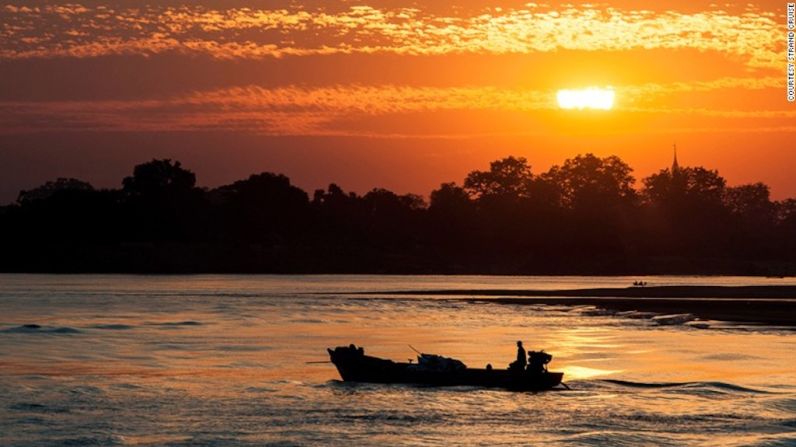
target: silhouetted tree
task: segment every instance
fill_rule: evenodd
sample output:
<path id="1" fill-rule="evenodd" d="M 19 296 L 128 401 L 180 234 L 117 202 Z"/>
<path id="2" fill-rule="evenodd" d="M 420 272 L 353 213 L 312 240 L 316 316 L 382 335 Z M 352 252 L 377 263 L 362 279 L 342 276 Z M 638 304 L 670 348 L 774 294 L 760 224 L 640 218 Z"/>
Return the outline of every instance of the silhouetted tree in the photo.
<path id="1" fill-rule="evenodd" d="M 309 198 L 304 191 L 292 185 L 285 175 L 268 172 L 250 176 L 247 180 L 238 181 L 218 188 L 212 192 L 223 197 L 217 218 L 227 224 L 226 233 L 237 239 L 277 242 L 283 237 L 294 238 L 307 228 L 309 215 Z"/>
<path id="2" fill-rule="evenodd" d="M 447 216 L 454 219 L 459 218 L 464 218 L 472 207 L 472 203 L 468 194 L 465 189 L 456 185 L 456 183 L 442 183 L 439 189 L 432 191 L 430 195 L 430 202 L 429 211 L 443 216 Z"/>
<path id="3" fill-rule="evenodd" d="M 181 240 L 194 239 L 206 231 L 206 207 L 203 202 L 204 194 L 202 190 L 195 187 L 196 177 L 194 173 L 182 167 L 179 161 L 153 159 L 148 162 L 135 166 L 132 175 L 123 179 L 122 191 L 126 198 L 126 205 L 123 209 L 125 216 L 122 223 L 132 240 L 142 241 L 151 240 Z"/>
<path id="4" fill-rule="evenodd" d="M 428 226 L 426 233 L 431 245 L 438 244 L 446 252 L 446 256 L 461 256 L 477 248 L 478 240 L 482 237 L 475 228 L 476 220 L 476 207 L 466 191 L 455 183 L 442 183 L 439 188 L 430 193 L 430 204 L 428 210 Z"/>
<path id="5" fill-rule="evenodd" d="M 777 222 L 780 224 L 786 224 L 791 223 L 796 224 L 796 199 L 791 198 L 776 203 L 775 206 L 777 218 Z"/>
<path id="6" fill-rule="evenodd" d="M 771 235 L 775 230 L 777 215 L 776 205 L 770 201 L 770 191 L 767 185 L 760 183 L 745 185 L 725 188 L 724 202 L 732 220 L 732 224 L 729 229 L 735 251 L 747 257 L 753 257 L 769 256 L 776 248 L 770 243 Z"/>
<path id="7" fill-rule="evenodd" d="M 320 222 L 338 236 L 345 232 L 348 237 L 353 232 L 360 231 L 363 227 L 363 222 L 366 216 L 364 204 L 362 202 L 361 198 L 354 193 L 345 193 L 342 188 L 333 183 L 328 186 L 327 191 L 321 190 L 316 190 L 313 198 L 312 205 L 319 214 Z"/>
<path id="8" fill-rule="evenodd" d="M 19 211 L 26 224 L 17 230 L 34 237 L 38 240 L 81 241 L 102 239 L 112 230 L 117 202 L 116 193 L 105 191 L 97 191 L 87 182 L 70 178 L 61 178 L 27 191 L 21 191 L 17 201 L 21 206 Z"/>
<path id="9" fill-rule="evenodd" d="M 556 165 L 543 175 L 544 180 L 558 190 L 561 206 L 569 213 L 569 217 L 563 219 L 559 232 L 567 234 L 561 243 L 565 245 L 564 250 L 572 252 L 624 254 L 626 250 L 631 250 L 632 223 L 635 219 L 634 208 L 637 196 L 633 186 L 635 180 L 632 175 L 632 169 L 616 156 L 600 158 L 592 154 L 584 154 L 567 160 L 560 166 Z"/>
<path id="10" fill-rule="evenodd" d="M 780 252 L 786 256 L 796 254 L 796 199 L 787 199 L 776 203 L 777 223 L 777 230 L 771 238 L 774 242 L 780 246 Z"/>
<path id="11" fill-rule="evenodd" d="M 644 179 L 643 195 L 647 202 L 653 205 L 660 205 L 672 207 L 701 207 L 705 206 L 712 207 L 721 206 L 726 186 L 726 180 L 719 175 L 717 171 L 700 167 L 694 168 L 679 168 L 675 173 L 668 169 L 663 170 Z"/>
<path id="12" fill-rule="evenodd" d="M 796 268 L 796 198 L 772 203 L 768 187 L 761 183 L 729 187 L 718 172 L 699 167 L 665 169 L 644 179 L 640 193 L 635 190 L 632 169 L 619 158 L 584 154 L 565 161 L 541 175 L 534 175 L 526 159 L 512 156 L 492 162 L 488 170 L 468 173 L 462 186 L 448 182 L 431 192 L 428 207 L 421 196 L 376 188 L 361 196 L 332 184 L 313 193 L 312 200 L 285 175 L 265 172 L 209 191 L 196 186 L 195 173 L 170 160 L 152 160 L 136 167 L 117 190 L 96 190 L 84 181 L 61 178 L 20 194 L 16 203 L 0 208 L 0 270 L 34 271 L 263 272 L 510 273 L 721 273 L 793 273 Z"/>
<path id="13" fill-rule="evenodd" d="M 725 193 L 725 203 L 731 213 L 744 221 L 748 222 L 753 225 L 759 225 L 759 229 L 763 230 L 774 224 L 776 220 L 776 205 L 770 201 L 770 191 L 768 186 L 762 183 L 756 183 L 754 184 L 744 185 L 726 188 Z"/>
<path id="14" fill-rule="evenodd" d="M 89 183 L 73 178 L 58 178 L 57 180 L 45 182 L 47 183 L 31 190 L 21 191 L 18 196 L 17 203 L 22 204 L 29 203 L 33 201 L 48 199 L 54 195 L 66 192 L 89 192 L 95 190 Z"/>
<path id="15" fill-rule="evenodd" d="M 148 195 L 161 194 L 171 192 L 182 192 L 191 191 L 195 186 L 196 178 L 194 173 L 181 167 L 181 163 L 179 161 L 172 163 L 171 159 L 165 159 L 161 160 L 153 159 L 152 161 L 138 165 L 134 169 L 133 175 L 123 179 L 123 188 L 124 192 L 134 195 Z"/>
<path id="16" fill-rule="evenodd" d="M 489 171 L 474 171 L 468 174 L 464 182 L 464 188 L 473 198 L 480 198 L 494 196 L 517 198 L 528 196 L 533 178 L 531 167 L 525 158 L 512 156 L 492 162 Z"/>
<path id="17" fill-rule="evenodd" d="M 615 156 L 600 158 L 592 154 L 585 154 L 566 160 L 562 166 L 553 166 L 544 176 L 548 181 L 559 189 L 562 205 L 568 208 L 582 211 L 591 214 L 601 210 L 609 209 L 616 213 L 616 207 L 632 206 L 636 199 L 636 192 L 633 187 L 635 180 L 632 174 L 632 168 Z"/>
<path id="18" fill-rule="evenodd" d="M 675 170 L 666 169 L 643 180 L 644 187 L 642 194 L 648 206 L 647 215 L 648 234 L 650 240 L 661 244 L 655 250 L 671 254 L 677 253 L 683 255 L 715 255 L 725 250 L 730 241 L 728 233 L 729 215 L 724 203 L 726 182 L 715 170 L 688 167 Z"/>
<path id="19" fill-rule="evenodd" d="M 367 211 L 369 226 L 368 231 L 372 238 L 372 242 L 379 244 L 385 243 L 389 245 L 415 243 L 418 235 L 419 214 L 425 207 L 425 203 L 421 197 L 413 194 L 399 195 L 382 188 L 375 188 L 361 198 Z"/>

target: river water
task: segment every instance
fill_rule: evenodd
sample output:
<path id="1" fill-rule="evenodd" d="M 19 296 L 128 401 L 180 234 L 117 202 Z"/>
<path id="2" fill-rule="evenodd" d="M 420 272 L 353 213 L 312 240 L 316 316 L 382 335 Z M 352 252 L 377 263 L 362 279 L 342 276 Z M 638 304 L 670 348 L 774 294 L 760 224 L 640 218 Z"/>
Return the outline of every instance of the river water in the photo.
<path id="1" fill-rule="evenodd" d="M 102 276 L 0 275 L 0 446 L 135 445 L 538 445 L 796 446 L 796 332 L 777 327 L 752 327 L 713 322 L 706 330 L 687 325 L 656 325 L 651 320 L 604 314 L 587 307 L 527 306 L 468 302 L 447 297 L 352 295 L 347 292 L 431 289 L 622 287 L 639 278 L 603 277 L 317 276 Z M 455 357 L 472 366 L 504 366 L 515 357 L 514 342 L 520 338 L 528 348 L 547 350 L 555 356 L 549 369 L 563 371 L 570 390 L 534 394 L 469 388 L 436 389 L 398 385 L 343 384 L 332 364 L 307 362 L 328 360 L 324 348 L 357 343 L 369 354 L 403 361 L 414 356 L 409 344 L 423 351 Z M 647 277 L 649 285 L 698 284 L 794 284 L 794 279 L 666 277 Z"/>

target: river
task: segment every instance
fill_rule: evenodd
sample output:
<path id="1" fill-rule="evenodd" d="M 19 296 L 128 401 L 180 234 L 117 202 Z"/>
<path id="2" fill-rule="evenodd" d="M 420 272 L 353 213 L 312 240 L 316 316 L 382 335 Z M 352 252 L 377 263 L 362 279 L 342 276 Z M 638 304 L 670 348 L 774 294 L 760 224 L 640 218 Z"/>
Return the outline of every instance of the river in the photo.
<path id="1" fill-rule="evenodd" d="M 74 275 L 0 275 L 0 446 L 139 445 L 537 445 L 634 445 L 775 446 L 796 445 L 796 332 L 782 328 L 714 323 L 706 329 L 687 325 L 655 325 L 651 320 L 604 314 L 590 307 L 512 305 L 463 301 L 449 297 L 370 295 L 366 292 L 406 290 L 623 287 L 640 278 L 651 286 L 687 284 L 734 285 L 795 284 L 795 280 L 734 277 L 645 277 L 333 276 L 202 275 L 194 276 Z M 457 358 L 469 365 L 504 367 L 515 357 L 515 340 L 555 355 L 549 369 L 564 372 L 568 390 L 532 394 L 469 388 L 436 389 L 408 386 L 341 383 L 333 364 L 308 362 L 329 360 L 325 348 L 352 343 L 363 346 L 368 354 L 400 360 L 415 357 L 410 347 Z"/>

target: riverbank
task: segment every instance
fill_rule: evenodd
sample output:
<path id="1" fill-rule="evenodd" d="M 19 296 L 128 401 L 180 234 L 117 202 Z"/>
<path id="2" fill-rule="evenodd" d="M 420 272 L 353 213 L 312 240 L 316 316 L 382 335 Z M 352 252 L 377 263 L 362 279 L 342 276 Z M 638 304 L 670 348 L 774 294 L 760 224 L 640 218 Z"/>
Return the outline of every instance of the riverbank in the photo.
<path id="1" fill-rule="evenodd" d="M 691 314 L 700 319 L 796 327 L 796 286 L 746 286 L 740 287 L 718 286 L 662 286 L 656 287 L 604 288 L 551 290 L 501 290 L 493 289 L 404 291 L 382 292 L 381 295 L 426 295 L 460 297 L 465 296 L 468 302 L 489 302 L 516 305 L 520 304 L 535 305 L 541 304 L 556 305 L 589 305 L 616 312 L 638 311 L 660 314 Z"/>

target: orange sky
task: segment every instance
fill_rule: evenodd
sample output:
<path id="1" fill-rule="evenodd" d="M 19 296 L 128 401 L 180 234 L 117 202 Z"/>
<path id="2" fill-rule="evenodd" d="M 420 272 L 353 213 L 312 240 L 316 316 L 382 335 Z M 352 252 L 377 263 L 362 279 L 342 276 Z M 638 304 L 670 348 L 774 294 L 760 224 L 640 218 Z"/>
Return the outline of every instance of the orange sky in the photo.
<path id="1" fill-rule="evenodd" d="M 0 2 L 0 204 L 15 199 L 17 191 L 59 176 L 76 176 L 100 186 L 115 186 L 134 164 L 155 157 L 175 157 L 197 172 L 200 184 L 214 186 L 263 170 L 283 172 L 307 190 L 334 182 L 361 192 L 376 186 L 425 195 L 442 181 L 460 180 L 470 170 L 484 168 L 490 160 L 510 154 L 527 156 L 537 173 L 578 153 L 617 154 L 634 166 L 638 178 L 670 163 L 672 142 L 677 142 L 683 164 L 717 168 L 733 184 L 762 180 L 771 185 L 776 198 L 796 196 L 795 104 L 785 101 L 785 2 L 731 3 L 695 1 L 658 2 L 653 6 L 634 1 L 545 3 L 513 1 L 417 2 L 390 0 L 351 2 L 235 0 L 187 2 L 157 1 L 142 7 L 138 1 Z M 559 110 L 554 99 L 557 89 L 610 85 L 616 92 L 615 107 L 608 112 Z"/>

